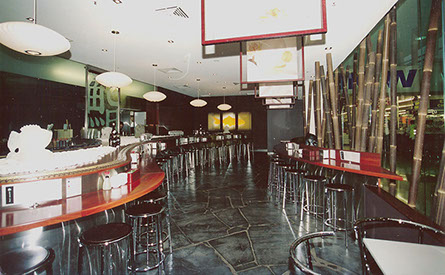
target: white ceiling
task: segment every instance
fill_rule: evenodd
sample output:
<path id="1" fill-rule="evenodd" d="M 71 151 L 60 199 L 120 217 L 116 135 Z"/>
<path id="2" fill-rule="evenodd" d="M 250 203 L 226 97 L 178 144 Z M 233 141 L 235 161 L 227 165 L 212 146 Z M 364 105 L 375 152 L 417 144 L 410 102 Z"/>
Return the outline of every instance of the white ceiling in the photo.
<path id="1" fill-rule="evenodd" d="M 167 73 L 156 71 L 156 85 L 191 96 L 196 96 L 198 88 L 197 78 L 201 79 L 199 86 L 202 95 L 218 96 L 227 95 L 246 95 L 250 91 L 240 91 L 239 43 L 220 44 L 215 47 L 216 53 L 212 55 L 205 55 L 205 49 L 201 44 L 201 19 L 200 0 L 122 0 L 123 4 L 116 4 L 111 0 L 37 0 L 37 23 L 55 30 L 70 40 L 71 48 L 68 56 L 71 60 L 109 70 L 113 69 L 113 43 L 116 38 L 116 71 L 124 73 L 134 79 L 148 83 L 154 84 L 154 71 L 152 64 L 156 62 L 158 70 L 174 68 L 177 72 Z M 321 41 L 315 41 L 316 37 L 306 38 L 305 57 L 305 68 L 306 80 L 314 76 L 314 62 L 318 60 L 325 64 L 325 52 L 332 51 L 334 58 L 334 66 L 338 66 L 397 0 L 327 0 L 328 32 Z M 27 17 L 33 17 L 33 0 L 0 0 L 0 22 L 13 21 L 25 21 Z M 173 15 L 174 9 L 158 10 L 173 6 L 180 7 L 189 18 Z M 120 34 L 115 37 L 111 34 L 111 30 L 119 30 Z"/>

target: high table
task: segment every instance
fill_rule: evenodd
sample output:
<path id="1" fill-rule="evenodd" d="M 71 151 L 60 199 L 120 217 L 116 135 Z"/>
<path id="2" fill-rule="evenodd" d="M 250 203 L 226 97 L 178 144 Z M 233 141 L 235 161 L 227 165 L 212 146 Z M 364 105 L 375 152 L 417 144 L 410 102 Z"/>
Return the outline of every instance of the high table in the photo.
<path id="1" fill-rule="evenodd" d="M 445 274 L 445 247 L 413 243 L 386 240 L 378 239 L 364 238 L 363 242 L 380 269 L 385 274 L 399 274 L 403 275 L 416 274 Z"/>

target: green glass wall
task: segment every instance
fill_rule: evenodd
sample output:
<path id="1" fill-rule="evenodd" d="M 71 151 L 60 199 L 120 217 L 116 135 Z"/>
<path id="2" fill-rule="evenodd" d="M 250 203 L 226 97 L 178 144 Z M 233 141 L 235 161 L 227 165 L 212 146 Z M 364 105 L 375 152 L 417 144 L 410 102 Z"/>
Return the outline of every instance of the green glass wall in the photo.
<path id="1" fill-rule="evenodd" d="M 412 158 L 414 146 L 417 112 L 419 105 L 420 84 L 422 79 L 422 72 L 426 47 L 426 36 L 428 27 L 431 4 L 432 0 L 406 0 L 398 2 L 396 15 L 397 19 L 397 74 L 398 78 L 397 91 L 398 104 L 397 161 L 397 174 L 402 175 L 405 180 L 397 183 L 396 197 L 406 203 L 408 198 L 409 182 L 411 180 Z M 421 180 L 418 192 L 418 199 L 416 207 L 419 211 L 427 215 L 431 214 L 432 197 L 434 193 L 439 166 L 440 156 L 445 135 L 444 118 L 444 101 L 443 78 L 444 67 L 443 60 L 444 53 L 443 32 L 441 23 L 437 39 L 432 80 L 431 79 L 430 102 L 427 118 L 426 133 L 424 147 Z M 369 34 L 375 51 L 377 40 L 378 31 L 383 29 L 384 17 Z M 389 152 L 388 135 L 386 135 L 382 163 L 385 168 L 389 168 Z M 353 67 L 353 55 L 359 51 L 358 44 L 356 49 L 351 53 L 343 63 L 345 69 L 348 65 L 351 71 Z M 389 182 L 383 181 L 383 188 L 389 190 Z M 352 93 L 352 74 L 349 85 L 349 92 Z M 390 105 L 386 105 L 386 115 L 389 115 Z M 389 94 L 389 86 L 387 86 L 387 101 Z"/>

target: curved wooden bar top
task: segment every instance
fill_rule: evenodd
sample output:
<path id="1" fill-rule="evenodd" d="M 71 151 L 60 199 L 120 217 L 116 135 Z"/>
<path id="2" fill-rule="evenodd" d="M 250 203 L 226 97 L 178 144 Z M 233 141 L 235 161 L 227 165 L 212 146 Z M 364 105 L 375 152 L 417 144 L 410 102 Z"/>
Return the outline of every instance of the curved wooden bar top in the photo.
<path id="1" fill-rule="evenodd" d="M 11 207 L 0 208 L 0 236 L 11 234 L 43 226 L 47 226 L 95 214 L 121 205 L 134 200 L 152 191 L 162 184 L 164 177 L 164 172 L 159 168 L 154 160 L 143 158 L 140 164 L 140 179 L 134 182 L 112 190 L 101 190 L 84 194 L 77 196 L 41 204 L 35 208 Z"/>
<path id="2" fill-rule="evenodd" d="M 303 158 L 294 157 L 287 154 L 284 143 L 275 147 L 277 151 L 281 157 L 286 157 L 292 159 L 296 161 L 303 162 L 317 166 L 323 167 L 340 171 L 343 171 L 357 174 L 375 177 L 380 178 L 385 178 L 393 180 L 402 181 L 403 177 L 389 171 L 379 166 L 374 165 L 351 163 L 344 161 L 333 159 L 328 159 L 313 161 Z"/>

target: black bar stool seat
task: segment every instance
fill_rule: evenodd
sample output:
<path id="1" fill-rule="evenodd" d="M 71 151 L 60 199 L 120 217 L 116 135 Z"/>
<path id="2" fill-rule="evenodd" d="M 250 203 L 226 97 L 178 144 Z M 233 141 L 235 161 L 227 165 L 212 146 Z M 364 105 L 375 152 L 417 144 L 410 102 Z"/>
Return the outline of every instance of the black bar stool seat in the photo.
<path id="1" fill-rule="evenodd" d="M 37 246 L 33 246 L 31 247 L 27 247 L 14 250 L 8 252 L 0 255 L 0 274 L 31 274 L 39 272 L 46 270 L 46 274 L 52 274 L 52 263 L 54 259 L 55 255 L 52 249 L 47 249 L 43 247 Z"/>
<path id="2" fill-rule="evenodd" d="M 131 226 L 127 224 L 123 223 L 110 223 L 106 224 L 99 225 L 86 231 L 81 235 L 80 239 L 83 244 L 88 245 L 105 245 L 111 243 L 117 242 L 127 237 L 131 234 L 132 230 Z"/>
<path id="3" fill-rule="evenodd" d="M 306 175 L 305 178 L 306 180 L 319 181 L 325 181 L 326 179 L 326 177 L 317 175 Z"/>
<path id="4" fill-rule="evenodd" d="M 130 255 L 132 249 L 131 244 L 130 237 L 132 233 L 132 228 L 130 225 L 123 223 L 108 223 L 106 224 L 102 224 L 89 229 L 82 233 L 79 239 L 78 272 L 80 274 L 84 274 L 83 265 L 84 249 L 86 248 L 88 252 L 88 263 L 90 266 L 89 270 L 93 269 L 93 272 L 100 274 L 127 274 L 129 260 L 131 265 Z M 96 258 L 91 258 L 93 252 L 100 253 Z M 119 246 L 125 242 L 124 241 L 128 241 L 127 245 Z"/>
<path id="5" fill-rule="evenodd" d="M 167 194 L 165 191 L 161 190 L 157 189 L 156 189 L 139 198 L 138 201 L 151 202 L 157 202 L 155 203 L 162 201 L 167 198 Z"/>
<path id="6" fill-rule="evenodd" d="M 341 184 L 336 183 L 332 184 L 325 184 L 325 188 L 328 189 L 339 192 L 352 191 L 354 189 L 351 185 L 347 184 Z"/>

